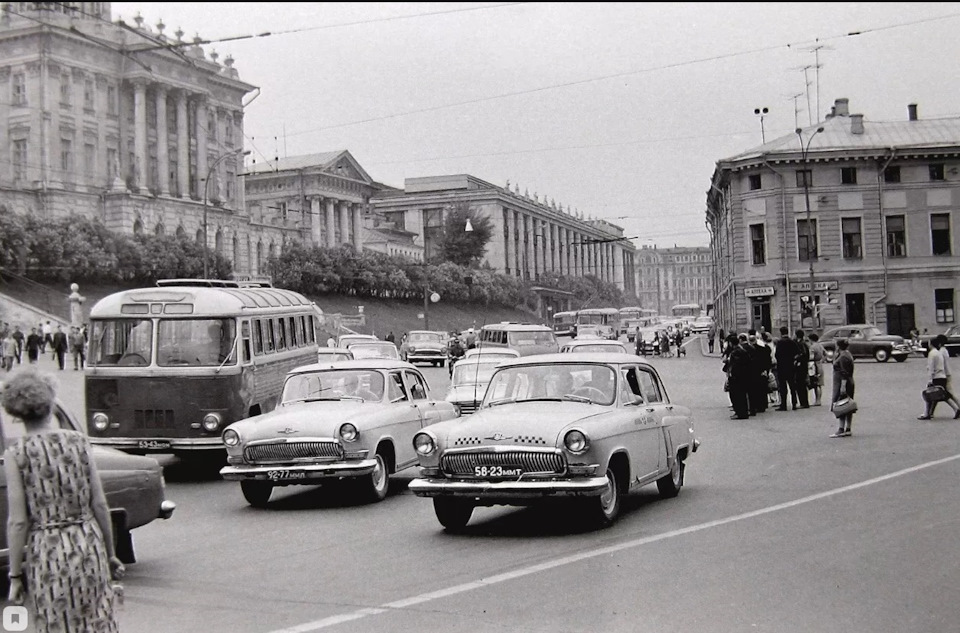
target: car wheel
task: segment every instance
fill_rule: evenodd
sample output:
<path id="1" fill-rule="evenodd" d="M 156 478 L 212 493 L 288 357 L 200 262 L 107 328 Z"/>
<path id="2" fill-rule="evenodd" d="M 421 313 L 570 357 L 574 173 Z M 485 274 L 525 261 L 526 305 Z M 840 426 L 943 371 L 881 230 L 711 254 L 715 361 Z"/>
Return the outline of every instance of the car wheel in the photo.
<path id="1" fill-rule="evenodd" d="M 604 489 L 600 495 L 587 500 L 586 516 L 589 522 L 597 527 L 606 527 L 615 522 L 619 515 L 621 507 L 620 492 L 616 475 L 612 469 L 608 467 L 606 473 L 606 481 Z"/>
<path id="2" fill-rule="evenodd" d="M 679 493 L 683 484 L 683 478 L 685 467 L 684 463 L 677 457 L 672 464 L 670 472 L 656 481 L 659 493 L 662 498 L 675 498 Z"/>
<path id="3" fill-rule="evenodd" d="M 883 348 L 879 348 L 874 351 L 874 357 L 877 362 L 887 362 L 889 359 L 889 352 Z"/>
<path id="4" fill-rule="evenodd" d="M 359 479 L 360 491 L 361 497 L 370 502 L 378 502 L 383 500 L 387 495 L 389 487 L 389 469 L 387 463 L 382 454 L 378 452 L 375 456 L 376 463 L 373 472 Z"/>
<path id="5" fill-rule="evenodd" d="M 265 508 L 269 501 L 273 488 L 273 484 L 269 482 L 259 481 L 241 481 L 241 490 L 244 497 L 251 506 L 259 508 Z"/>
<path id="6" fill-rule="evenodd" d="M 904 355 L 899 356 L 895 357 L 896 362 L 903 362 L 908 358 Z"/>
<path id="7" fill-rule="evenodd" d="M 433 500 L 435 513 L 440 524 L 448 531 L 455 532 L 461 530 L 465 527 L 471 518 L 474 507 L 472 502 L 466 500 L 436 497 Z"/>

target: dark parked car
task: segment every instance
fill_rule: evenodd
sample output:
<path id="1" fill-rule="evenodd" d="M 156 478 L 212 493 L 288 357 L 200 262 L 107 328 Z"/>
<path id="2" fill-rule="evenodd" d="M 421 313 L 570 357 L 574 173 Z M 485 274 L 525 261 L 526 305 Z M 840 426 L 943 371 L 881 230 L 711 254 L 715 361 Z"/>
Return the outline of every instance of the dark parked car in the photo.
<path id="1" fill-rule="evenodd" d="M 954 325 L 942 333 L 948 338 L 945 347 L 951 357 L 960 356 L 960 325 Z M 936 335 L 925 334 L 920 337 L 920 344 L 923 349 L 923 354 L 925 357 L 930 348 L 930 342 Z"/>
<path id="2" fill-rule="evenodd" d="M 832 361 L 836 348 L 836 340 L 843 338 L 849 339 L 849 350 L 854 358 L 873 358 L 880 362 L 886 362 L 892 357 L 898 362 L 905 362 L 912 349 L 900 335 L 885 335 L 876 326 L 869 324 L 852 324 L 826 330 L 820 338 L 825 351 L 825 357 L 827 361 Z"/>
<path id="3" fill-rule="evenodd" d="M 172 501 L 165 500 L 165 484 L 162 469 L 159 463 L 151 457 L 132 455 L 108 447 L 92 446 L 92 452 L 108 503 L 114 528 L 116 555 L 125 563 L 135 563 L 132 535 L 130 531 L 159 518 L 170 518 L 176 506 Z M 0 467 L 0 567 L 8 567 L 8 555 L 6 530 L 7 516 L 7 485 L 5 472 Z M 24 434 L 23 423 L 0 410 L 0 422 L 2 450 L 12 441 Z M 82 425 L 58 403 L 54 415 L 61 428 L 84 432 Z"/>

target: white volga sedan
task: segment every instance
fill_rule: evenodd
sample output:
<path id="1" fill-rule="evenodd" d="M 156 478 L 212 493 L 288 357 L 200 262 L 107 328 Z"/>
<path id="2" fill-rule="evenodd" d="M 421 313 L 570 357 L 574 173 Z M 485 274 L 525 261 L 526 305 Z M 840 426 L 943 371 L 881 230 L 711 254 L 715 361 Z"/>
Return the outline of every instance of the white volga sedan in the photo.
<path id="1" fill-rule="evenodd" d="M 656 369 L 635 355 L 603 353 L 593 354 L 562 353 L 503 361 L 493 374 L 478 412 L 459 420 L 431 425 L 415 435 L 414 444 L 420 463 L 420 477 L 411 482 L 408 489 L 419 496 L 432 498 L 437 519 L 448 531 L 465 528 L 476 506 L 507 505 L 528 505 L 563 497 L 580 506 L 581 511 L 570 516 L 583 516 L 599 527 L 609 525 L 620 515 L 621 495 L 655 482 L 662 497 L 676 497 L 684 482 L 685 463 L 699 447 L 689 409 L 671 401 Z"/>
<path id="2" fill-rule="evenodd" d="M 239 482 L 246 501 L 256 507 L 266 506 L 275 486 L 314 485 L 333 479 L 352 479 L 358 494 L 367 501 L 381 501 L 388 493 L 389 475 L 415 465 L 417 461 L 411 438 L 425 426 L 457 417 L 457 412 L 451 403 L 432 398 L 426 381 L 418 369 L 406 362 L 377 358 L 312 364 L 294 369 L 286 375 L 279 406 L 273 411 L 233 423 L 223 431 L 222 439 L 226 448 L 228 465 L 219 472 L 225 479 Z"/>

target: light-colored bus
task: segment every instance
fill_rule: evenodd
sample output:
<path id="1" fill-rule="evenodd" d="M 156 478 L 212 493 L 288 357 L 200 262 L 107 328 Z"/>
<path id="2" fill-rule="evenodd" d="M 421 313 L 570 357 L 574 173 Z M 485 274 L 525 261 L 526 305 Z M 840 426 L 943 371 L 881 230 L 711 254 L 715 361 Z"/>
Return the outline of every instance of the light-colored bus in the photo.
<path id="1" fill-rule="evenodd" d="M 223 451 L 221 436 L 223 428 L 235 421 L 274 409 L 287 371 L 317 361 L 317 331 L 321 314 L 316 305 L 300 294 L 258 283 L 200 280 L 160 280 L 155 287 L 123 291 L 103 298 L 91 308 L 90 348 L 85 383 L 88 430 L 92 443 L 136 453 L 172 452 L 183 457 L 211 455 L 209 450 Z"/>
<path id="2" fill-rule="evenodd" d="M 646 327 L 656 323 L 657 319 L 657 315 L 656 310 L 652 309 L 637 307 L 624 307 L 619 309 L 619 322 L 618 335 L 626 334 L 629 340 L 633 341 L 638 328 Z"/>
<path id="3" fill-rule="evenodd" d="M 522 323 L 504 322 L 485 325 L 481 330 L 476 344 L 479 349 L 504 347 L 515 350 L 522 356 L 550 353 L 558 353 L 559 345 L 554 331 L 549 326 Z"/>
<path id="4" fill-rule="evenodd" d="M 573 336 L 576 332 L 576 323 L 577 311 L 561 311 L 553 314 L 552 319 L 553 330 L 556 336 Z"/>
<path id="5" fill-rule="evenodd" d="M 619 320 L 619 310 L 615 308 L 591 308 L 577 311 L 577 326 L 584 325 L 595 325 L 599 327 L 601 335 L 605 338 L 614 339 L 618 338 Z"/>

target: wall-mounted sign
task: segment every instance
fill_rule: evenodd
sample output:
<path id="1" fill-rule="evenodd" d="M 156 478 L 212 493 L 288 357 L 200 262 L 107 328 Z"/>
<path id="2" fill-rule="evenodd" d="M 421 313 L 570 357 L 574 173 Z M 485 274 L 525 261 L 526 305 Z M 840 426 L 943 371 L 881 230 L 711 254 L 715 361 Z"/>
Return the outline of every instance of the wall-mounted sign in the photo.
<path id="1" fill-rule="evenodd" d="M 814 291 L 837 290 L 839 289 L 839 285 L 838 281 L 814 281 Z M 790 291 L 801 292 L 810 292 L 810 282 L 795 282 L 790 285 Z"/>
<path id="2" fill-rule="evenodd" d="M 744 295 L 747 297 L 758 297 L 773 296 L 775 293 L 774 287 L 754 287 L 744 289 Z"/>

